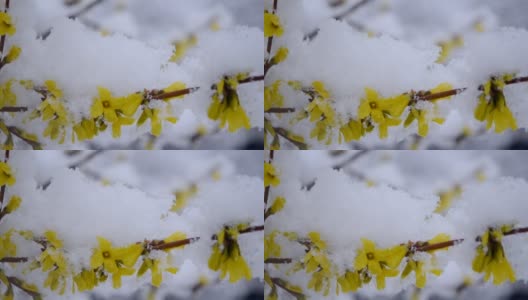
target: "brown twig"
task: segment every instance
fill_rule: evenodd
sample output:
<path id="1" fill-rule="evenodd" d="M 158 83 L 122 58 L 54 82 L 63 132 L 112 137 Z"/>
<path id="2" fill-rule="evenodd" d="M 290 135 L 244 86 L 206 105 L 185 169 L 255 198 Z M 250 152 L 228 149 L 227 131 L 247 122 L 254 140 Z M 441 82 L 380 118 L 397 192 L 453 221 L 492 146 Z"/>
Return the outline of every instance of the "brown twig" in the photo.
<path id="1" fill-rule="evenodd" d="M 16 136 L 28 144 L 32 146 L 33 149 L 40 149 L 42 148 L 41 144 L 35 141 L 28 139 L 25 137 L 23 135 L 17 127 L 13 126 L 7 126 L 9 132 Z"/>
<path id="2" fill-rule="evenodd" d="M 292 290 L 286 286 L 286 285 L 285 281 L 281 279 L 276 277 L 272 277 L 271 280 L 276 286 L 278 286 L 293 296 L 297 298 L 305 299 L 305 295 L 296 291 Z"/>
<path id="3" fill-rule="evenodd" d="M 272 258 L 267 258 L 264 263 L 267 264 L 288 264 L 292 262 L 293 261 L 292 258 L 278 258 L 270 257 Z"/>
<path id="4" fill-rule="evenodd" d="M 286 108 L 272 107 L 265 111 L 265 113 L 288 113 L 295 112 L 295 108 Z"/>
<path id="5" fill-rule="evenodd" d="M 267 45 L 267 51 L 268 55 L 270 54 L 272 46 L 273 38 L 273 36 L 271 36 L 268 38 Z M 278 0 L 274 0 L 273 5 L 273 9 L 272 13 L 275 14 L 276 14 L 278 4 Z"/>
<path id="6" fill-rule="evenodd" d="M 269 36 L 267 42 L 266 50 L 268 57 L 268 58 L 265 59 L 264 66 L 264 76 L 266 75 L 268 71 L 271 66 L 271 57 L 268 56 L 270 56 L 272 48 L 273 38 L 273 36 Z M 276 14 L 278 4 L 278 0 L 274 0 L 273 5 L 273 9 L 272 13 L 275 14 Z"/>
<path id="7" fill-rule="evenodd" d="M 308 145 L 305 143 L 298 141 L 295 140 L 288 137 L 288 132 L 286 129 L 279 127 L 273 127 L 273 128 L 277 134 L 284 138 L 292 143 L 300 149 L 304 150 L 308 148 Z"/>
<path id="8" fill-rule="evenodd" d="M 13 107 L 5 106 L 1 108 L 0 107 L 0 112 L 24 112 L 28 110 L 28 108 L 26 107 Z"/>
<path id="9" fill-rule="evenodd" d="M 40 293 L 33 291 L 24 287 L 24 285 L 23 281 L 13 276 L 8 276 L 8 281 L 13 285 L 22 290 L 26 293 L 37 299 L 40 299 L 41 296 Z"/>
<path id="10" fill-rule="evenodd" d="M 0 53 L 2 57 L 4 53 L 5 39 L 6 41 L 6 36 L 5 34 L 1 36 L 0 41 Z M 10 1 L 8 0 L 6 0 L 5 3 L 5 7 L 4 12 L 7 13 L 9 8 Z"/>
<path id="11" fill-rule="evenodd" d="M 264 203 L 265 208 L 266 208 L 268 201 L 270 189 L 270 186 L 266 186 L 264 192 Z M 268 162 L 271 163 L 272 163 L 274 156 L 274 150 L 270 150 L 269 154 L 269 158 Z"/>
<path id="12" fill-rule="evenodd" d="M 191 87 L 183 89 L 169 92 L 165 92 L 158 90 L 145 91 L 146 98 L 157 99 L 161 99 L 159 100 L 190 94 L 200 89 L 200 87 Z M 239 84 L 244 84 L 264 80 L 264 75 L 257 75 L 255 76 L 250 76 L 238 81 Z M 211 87 L 211 89 L 216 89 L 216 85 L 214 83 Z"/>
<path id="13" fill-rule="evenodd" d="M 0 263 L 16 263 L 27 262 L 28 260 L 28 258 L 26 257 L 4 257 L 0 259 Z"/>
<path id="14" fill-rule="evenodd" d="M 6 185 L 2 185 L 0 189 L 0 208 L 4 207 L 3 206 L 4 199 L 5 195 Z M 5 150 L 5 154 L 4 163 L 7 163 L 9 159 L 10 150 Z"/>
<path id="15" fill-rule="evenodd" d="M 200 237 L 190 237 L 192 238 L 188 238 L 181 240 L 175 241 L 167 243 L 163 241 L 152 241 L 151 244 L 151 249 L 156 250 L 165 250 L 182 246 L 190 244 L 200 240 Z M 239 231 L 239 234 L 243 234 L 253 232 L 260 231 L 264 230 L 264 225 L 258 225 L 260 226 L 255 226 L 249 227 Z M 215 240 L 216 239 L 216 235 L 212 235 L 214 236 L 211 236 L 211 240 Z"/>

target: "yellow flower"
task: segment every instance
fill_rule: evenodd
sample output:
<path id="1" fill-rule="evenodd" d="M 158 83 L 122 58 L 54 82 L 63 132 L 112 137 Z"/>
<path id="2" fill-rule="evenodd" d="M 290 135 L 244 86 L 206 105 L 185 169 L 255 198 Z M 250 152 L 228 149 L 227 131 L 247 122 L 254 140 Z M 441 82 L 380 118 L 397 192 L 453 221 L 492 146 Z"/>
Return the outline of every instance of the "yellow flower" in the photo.
<path id="1" fill-rule="evenodd" d="M 278 176 L 277 172 L 274 167 L 271 163 L 265 162 L 264 165 L 264 181 L 265 187 L 270 186 L 276 186 L 280 184 L 280 179 Z"/>
<path id="2" fill-rule="evenodd" d="M 11 241 L 12 234 L 14 233 L 14 229 L 10 229 L 2 234 L 0 234 L 0 259 L 5 257 L 16 256 L 17 252 L 17 248 L 16 244 Z"/>
<path id="3" fill-rule="evenodd" d="M 7 214 L 11 213 L 17 209 L 20 205 L 22 201 L 21 197 L 17 196 L 18 195 L 13 195 L 10 199 L 8 203 L 4 209 L 4 212 Z"/>
<path id="4" fill-rule="evenodd" d="M 309 237 L 312 244 L 318 248 L 318 249 L 323 250 L 327 248 L 326 242 L 325 241 L 321 239 L 320 234 L 317 232 L 312 232 L 308 233 L 308 237 Z"/>
<path id="5" fill-rule="evenodd" d="M 12 106 L 16 105 L 17 99 L 16 94 L 11 91 L 11 85 L 12 87 L 13 80 L 8 80 L 0 86 L 0 107 L 8 106 Z"/>
<path id="6" fill-rule="evenodd" d="M 436 61 L 438 63 L 442 63 L 446 62 L 451 53 L 457 48 L 459 48 L 463 46 L 463 38 L 457 35 L 450 39 L 451 40 L 443 41 L 439 42 L 438 45 L 441 49 L 441 51 Z"/>
<path id="7" fill-rule="evenodd" d="M 500 133 L 508 129 L 516 130 L 517 128 L 516 121 L 512 113 L 506 104 L 506 100 L 503 91 L 505 85 L 505 81 L 511 80 L 514 76 L 510 74 L 507 74 L 500 77 L 493 77 L 485 83 L 484 82 L 482 92 L 479 96 L 479 101 L 474 113 L 475 118 L 480 121 L 487 121 L 486 128 L 490 129 L 493 124 L 495 125 L 495 132 Z"/>
<path id="8" fill-rule="evenodd" d="M 271 65 L 275 65 L 280 63 L 286 59 L 288 55 L 289 51 L 288 48 L 284 47 L 280 47 L 277 51 L 274 57 L 270 60 Z"/>
<path id="9" fill-rule="evenodd" d="M 6 61 L 6 63 L 10 63 L 16 60 L 19 56 L 22 51 L 20 47 L 16 46 L 12 46 L 9 50 L 9 51 L 5 59 Z"/>
<path id="10" fill-rule="evenodd" d="M 83 118 L 81 122 L 78 123 L 73 125 L 73 131 L 76 135 L 79 141 L 88 140 L 86 139 L 91 139 L 97 135 L 97 128 L 93 119 L 85 119 Z M 72 142 L 73 140 L 73 134 L 72 136 Z"/>
<path id="11" fill-rule="evenodd" d="M 208 264 L 209 268 L 214 271 L 220 271 L 220 278 L 223 279 L 229 274 L 229 281 L 232 283 L 236 282 L 243 278 L 247 280 L 251 280 L 251 271 L 244 258 L 241 254 L 239 245 L 237 239 L 239 231 L 244 226 L 240 225 L 235 227 L 227 227 L 221 230 L 217 235 L 217 241 L 213 246 L 212 253 L 209 259 Z"/>
<path id="12" fill-rule="evenodd" d="M 48 272 L 47 276 L 44 282 L 44 287 L 49 287 L 52 291 L 59 290 L 59 294 L 64 294 L 68 277 L 70 276 L 70 269 L 66 258 L 62 252 L 57 250 L 54 246 L 49 248 L 46 248 L 46 250 L 42 252 L 38 259 L 43 272 Z"/>
<path id="13" fill-rule="evenodd" d="M 369 271 L 368 272 L 370 276 L 376 276 L 377 288 L 380 290 L 385 288 L 385 277 L 392 277 L 397 276 L 399 272 L 397 268 L 408 251 L 406 246 L 397 246 L 387 249 L 377 249 L 374 242 L 368 239 L 362 238 L 363 248 L 358 251 L 354 261 L 354 269 L 363 272 Z"/>
<path id="14" fill-rule="evenodd" d="M 0 186 L 5 185 L 12 186 L 16 181 L 16 180 L 10 167 L 7 163 L 3 162 L 0 162 Z"/>
<path id="15" fill-rule="evenodd" d="M 284 31 L 282 25 L 278 16 L 269 12 L 265 11 L 264 14 L 264 37 L 268 38 L 269 37 L 274 36 L 281 37 Z"/>
<path id="16" fill-rule="evenodd" d="M 144 258 L 142 264 L 138 270 L 137 276 L 139 277 L 143 275 L 146 271 L 150 269 L 151 271 L 151 284 L 156 287 L 160 287 L 162 280 L 162 272 L 160 268 L 160 263 L 159 259 Z"/>
<path id="17" fill-rule="evenodd" d="M 79 273 L 73 276 L 73 280 L 77 287 L 79 291 L 80 292 L 88 290 L 92 290 L 97 284 L 96 273 L 92 270 L 81 269 L 83 270 Z"/>
<path id="18" fill-rule="evenodd" d="M 327 246 L 326 242 L 322 240 L 318 232 L 309 232 L 308 236 L 310 244 L 309 250 L 302 259 L 302 263 L 304 264 L 306 273 L 311 274 L 311 278 L 308 284 L 308 288 L 314 289 L 317 292 L 322 291 L 325 296 L 329 294 L 330 286 L 330 281 L 334 276 L 334 267 L 326 252 Z"/>
<path id="19" fill-rule="evenodd" d="M 94 102 L 91 108 L 91 117 L 96 118 L 100 116 L 104 116 L 104 118 L 110 122 L 114 122 L 117 121 L 117 114 L 116 110 L 118 110 L 121 103 L 118 99 L 112 96 L 111 92 L 107 89 L 103 87 L 98 87 L 99 96 L 93 100 Z"/>
<path id="20" fill-rule="evenodd" d="M 175 197 L 173 201 L 173 203 L 170 209 L 170 211 L 175 212 L 180 212 L 187 204 L 189 199 L 193 197 L 197 194 L 198 190 L 198 188 L 196 184 L 191 184 L 189 187 L 182 189 L 177 190 L 173 193 Z"/>
<path id="21" fill-rule="evenodd" d="M 510 226 L 503 226 L 499 228 L 490 228 L 480 237 L 480 243 L 477 248 L 477 253 L 473 261 L 472 267 L 474 271 L 480 273 L 484 272 L 484 280 L 488 281 L 493 274 L 493 282 L 496 286 L 507 280 L 513 282 L 516 280 L 515 273 L 507 259 L 505 254 L 501 240 L 504 233 L 512 229 Z"/>
<path id="22" fill-rule="evenodd" d="M 125 125 L 123 126 L 131 125 L 133 124 L 135 120 L 133 118 L 121 116 L 122 115 L 118 115 L 116 121 L 115 120 L 112 124 L 112 135 L 115 139 L 116 138 L 121 136 L 121 126 Z"/>
<path id="23" fill-rule="evenodd" d="M 281 249 L 280 245 L 275 242 L 275 238 L 280 233 L 276 230 L 275 230 L 268 234 L 265 234 L 264 247 L 264 259 L 266 259 L 270 257 L 279 257 L 281 254 Z"/>
<path id="24" fill-rule="evenodd" d="M 48 231 L 45 232 L 44 235 L 48 242 L 55 248 L 62 248 L 63 246 L 62 240 L 58 239 L 56 232 L 48 230 Z"/>
<path id="25" fill-rule="evenodd" d="M 162 120 L 160 117 L 160 113 L 161 113 L 160 109 L 152 108 L 145 107 L 139 119 L 138 118 L 137 126 L 141 126 L 147 119 L 151 119 L 151 134 L 157 137 L 161 134 L 162 128 Z M 178 120 L 175 119 L 170 117 L 165 117 L 164 120 L 174 123 Z"/>
<path id="26" fill-rule="evenodd" d="M 11 19 L 11 16 L 5 12 L 0 12 L 0 35 L 6 35 L 6 34 L 10 36 L 16 33 L 16 29 Z"/>
<path id="27" fill-rule="evenodd" d="M 66 131 L 66 127 L 69 123 L 68 113 L 62 102 L 58 99 L 62 98 L 62 92 L 56 86 L 54 81 L 48 80 L 45 84 L 50 94 L 38 107 L 34 117 L 38 116 L 39 111 L 43 121 L 48 121 L 48 124 L 43 133 L 43 136 L 49 137 L 53 140 L 60 138 L 59 143 L 63 143 L 65 138 Z"/>
<path id="28" fill-rule="evenodd" d="M 55 99 L 59 99 L 63 97 L 63 93 L 62 92 L 57 86 L 56 82 L 52 80 L 46 80 L 44 84 L 45 84 L 45 86 L 50 93 Z"/>
<path id="29" fill-rule="evenodd" d="M 279 89 L 281 84 L 281 80 L 276 80 L 273 84 L 265 86 L 264 93 L 264 107 L 265 111 L 266 111 L 273 107 L 282 107 L 284 102 L 284 98 Z"/>
<path id="30" fill-rule="evenodd" d="M 90 268 L 95 269 L 102 267 L 104 271 L 112 274 L 113 287 L 118 289 L 121 285 L 121 276 L 130 276 L 136 271 L 132 268 L 143 251 L 143 246 L 139 244 L 132 244 L 127 247 L 116 248 L 112 247 L 111 242 L 101 237 L 97 237 L 99 244 L 99 248 L 94 249 L 90 262 Z"/>
<path id="31" fill-rule="evenodd" d="M 127 247 L 116 248 L 112 246 L 111 242 L 101 237 L 97 237 L 100 246 L 94 250 L 90 262 L 90 268 L 95 269 L 102 267 L 107 272 L 113 274 L 113 285 L 115 289 L 121 285 L 121 276 L 124 275 L 128 276 L 134 273 L 134 269 L 132 268 L 143 251 L 143 246 L 140 244 L 132 244 Z"/>
<path id="32" fill-rule="evenodd" d="M 117 260 L 119 259 L 118 254 L 117 248 L 112 248 L 111 242 L 102 237 L 97 237 L 99 244 L 99 248 L 94 249 L 94 251 L 91 257 L 90 266 L 93 270 L 102 266 L 105 270 L 111 273 L 115 273 L 118 271 Z"/>
<path id="33" fill-rule="evenodd" d="M 419 121 L 418 122 L 418 134 L 423 137 L 427 136 L 429 127 L 428 122 L 428 118 L 427 116 L 428 112 L 427 110 L 417 109 L 413 107 L 414 108 L 411 108 L 409 113 L 405 121 L 404 122 L 404 127 L 406 128 L 415 120 Z M 445 121 L 441 118 L 433 118 L 432 121 L 441 124 Z"/>
<path id="34" fill-rule="evenodd" d="M 452 189 L 441 191 L 438 194 L 439 198 L 440 198 L 434 211 L 436 213 L 443 213 L 447 211 L 451 206 L 453 200 L 461 196 L 462 192 L 462 187 L 461 189 L 460 185 L 455 185 Z"/>
<path id="35" fill-rule="evenodd" d="M 272 215 L 282 210 L 286 202 L 285 198 L 283 197 L 276 197 L 275 200 L 268 210 L 270 215 Z"/>
<path id="36" fill-rule="evenodd" d="M 134 115 L 137 110 L 142 102 L 143 100 L 143 96 L 139 93 L 134 93 L 124 97 L 118 98 L 121 101 L 121 105 L 120 110 L 124 115 L 129 117 Z"/>
<path id="37" fill-rule="evenodd" d="M 406 278 L 410 273 L 413 270 L 416 274 L 416 279 L 415 281 L 416 287 L 421 288 L 425 287 L 426 281 L 426 274 L 424 268 L 424 262 L 411 259 L 409 259 L 403 271 L 401 276 L 402 278 Z"/>
<path id="38" fill-rule="evenodd" d="M 340 127 L 340 132 L 345 142 L 349 142 L 353 140 L 358 140 L 365 134 L 365 130 L 362 125 L 361 121 L 357 121 L 353 119 L 350 119 L 349 122 Z"/>
<path id="39" fill-rule="evenodd" d="M 338 277 L 337 281 L 343 293 L 354 292 L 358 290 L 362 285 L 362 280 L 361 282 L 360 275 L 356 272 L 346 270 L 345 274 L 342 274 L 344 275 Z"/>
<path id="40" fill-rule="evenodd" d="M 229 132 L 234 132 L 243 127 L 249 129 L 251 126 L 249 119 L 243 107 L 241 106 L 239 97 L 237 91 L 238 81 L 244 78 L 246 74 L 238 74 L 237 76 L 227 77 L 216 84 L 216 91 L 213 95 L 211 104 L 208 109 L 208 117 L 211 119 L 220 121 L 220 127 L 225 127 L 227 124 Z"/>
<path id="41" fill-rule="evenodd" d="M 173 53 L 169 60 L 171 62 L 176 62 L 180 61 L 188 50 L 189 49 L 197 44 L 197 39 L 195 35 L 190 35 L 190 36 L 180 41 L 177 41 L 172 44 L 174 44 L 174 48 Z"/>
<path id="42" fill-rule="evenodd" d="M 401 121 L 399 118 L 410 101 L 410 97 L 408 94 L 404 94 L 389 98 L 381 98 L 375 90 L 367 87 L 365 90 L 365 96 L 361 101 L 358 111 L 358 116 L 360 120 L 369 117 L 371 120 L 379 125 L 379 137 L 383 139 L 388 136 L 388 127 L 400 125 Z"/>

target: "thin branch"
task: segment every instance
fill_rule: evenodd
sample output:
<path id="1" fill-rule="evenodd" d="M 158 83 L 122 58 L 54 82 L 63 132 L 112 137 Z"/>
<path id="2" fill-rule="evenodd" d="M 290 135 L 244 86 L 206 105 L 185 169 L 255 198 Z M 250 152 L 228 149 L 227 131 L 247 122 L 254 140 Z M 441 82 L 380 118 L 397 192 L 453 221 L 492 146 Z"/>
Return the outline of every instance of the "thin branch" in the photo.
<path id="1" fill-rule="evenodd" d="M 28 260 L 28 258 L 26 257 L 4 257 L 0 259 L 0 263 L 16 263 L 27 262 Z"/>
<path id="2" fill-rule="evenodd" d="M 268 201 L 270 189 L 270 186 L 266 186 L 264 192 L 264 207 L 266 208 Z M 274 155 L 274 150 L 270 150 L 269 155 L 269 161 L 267 162 L 271 163 L 273 161 Z"/>
<path id="3" fill-rule="evenodd" d="M 273 128 L 277 134 L 289 141 L 295 145 L 300 149 L 304 149 L 303 150 L 308 148 L 308 146 L 307 144 L 303 142 L 297 141 L 288 137 L 288 132 L 286 129 L 279 127 L 273 127 Z"/>
<path id="4" fill-rule="evenodd" d="M 252 82 L 260 81 L 264 80 L 264 75 L 259 75 L 255 76 L 251 76 L 243 79 L 239 81 L 239 84 L 251 83 Z"/>
<path id="5" fill-rule="evenodd" d="M 167 243 L 163 241 L 152 241 L 151 244 L 151 249 L 156 250 L 165 250 L 182 246 L 190 244 L 200 240 L 200 237 L 190 237 L 192 238 L 188 238 L 181 240 L 175 241 Z M 264 229 L 264 225 L 261 225 L 257 226 L 253 226 L 239 231 L 239 234 L 243 234 L 253 232 L 259 231 L 263 231 Z M 211 236 L 211 240 L 215 240 L 216 239 L 216 235 L 212 235 L 214 236 Z"/>
<path id="6" fill-rule="evenodd" d="M 273 36 L 271 36 L 268 38 L 267 45 L 267 54 L 269 55 L 271 51 L 272 47 L 273 40 Z M 273 5 L 273 14 L 276 14 L 278 4 L 278 0 L 274 0 Z"/>
<path id="7" fill-rule="evenodd" d="M 272 46 L 273 40 L 273 36 L 269 36 L 271 37 L 268 37 L 266 49 L 267 54 L 268 58 L 265 59 L 264 66 L 264 76 L 266 75 L 268 71 L 271 66 L 271 57 L 269 57 L 271 53 Z M 273 5 L 273 9 L 272 13 L 275 14 L 276 14 L 278 4 L 278 0 L 274 0 Z"/>
<path id="8" fill-rule="evenodd" d="M 76 12 L 69 15 L 68 16 L 69 19 L 75 19 L 86 13 L 92 9 L 99 4 L 105 1 L 103 0 L 94 0 L 83 8 Z"/>
<path id="9" fill-rule="evenodd" d="M 42 148 L 41 144 L 35 141 L 28 139 L 25 137 L 23 135 L 17 127 L 13 126 L 9 126 L 7 127 L 9 131 L 9 132 L 16 136 L 20 139 L 27 143 L 27 144 L 31 145 L 33 149 L 40 149 Z"/>
<path id="10" fill-rule="evenodd" d="M 5 34 L 1 36 L 0 41 L 0 53 L 2 57 L 4 54 L 4 48 L 5 44 L 6 36 Z M 6 0 L 5 3 L 5 7 L 4 12 L 7 13 L 9 8 L 10 1 L 8 0 Z"/>
<path id="11" fill-rule="evenodd" d="M 3 206 L 4 199 L 5 195 L 6 186 L 5 184 L 1 186 L 0 191 L 0 208 L 4 207 Z M 10 151 L 11 150 L 5 150 L 5 154 L 4 163 L 7 163 L 9 159 Z"/>
<path id="12" fill-rule="evenodd" d="M 0 108 L 0 112 L 24 112 L 28 110 L 28 108 L 26 107 L 12 107 L 7 106 Z"/>
<path id="13" fill-rule="evenodd" d="M 361 0 L 346 10 L 334 16 L 334 19 L 337 20 L 341 20 L 347 16 L 353 13 L 370 2 L 372 2 L 372 0 Z"/>
<path id="14" fill-rule="evenodd" d="M 265 113 L 288 113 L 295 112 L 295 108 L 286 108 L 272 107 L 265 111 Z"/>
<path id="15" fill-rule="evenodd" d="M 36 297 L 41 297 L 40 293 L 33 291 L 24 287 L 24 282 L 16 277 L 12 276 L 8 276 L 8 281 L 13 285 L 22 290 L 33 297 L 38 298 Z"/>
<path id="16" fill-rule="evenodd" d="M 272 258 L 267 258 L 264 263 L 267 264 L 288 264 L 292 262 L 293 261 L 292 258 L 278 258 L 270 257 Z"/>
<path id="17" fill-rule="evenodd" d="M 339 170 L 346 166 L 347 165 L 355 161 L 361 157 L 369 152 L 369 150 L 361 150 L 355 153 L 347 159 L 337 164 L 332 167 L 335 170 Z"/>
<path id="18" fill-rule="evenodd" d="M 86 156 L 78 161 L 69 165 L 68 168 L 70 169 L 74 169 L 78 168 L 87 163 L 96 157 L 100 154 L 101 154 L 106 150 L 96 150 L 90 153 Z"/>
<path id="19" fill-rule="evenodd" d="M 158 99 L 164 99 L 181 96 L 185 95 L 190 94 L 200 89 L 200 87 L 191 87 L 183 89 L 169 92 L 157 91 L 159 90 L 146 91 L 145 94 L 147 98 Z M 264 80 L 264 75 L 258 75 L 254 76 L 250 76 L 237 82 L 240 84 L 244 84 Z M 216 85 L 212 85 L 210 89 L 216 89 Z"/>
<path id="20" fill-rule="evenodd" d="M 278 286 L 293 296 L 297 298 L 301 298 L 304 299 L 305 297 L 305 295 L 296 291 L 293 290 L 287 287 L 285 281 L 282 279 L 276 277 L 272 277 L 271 280 L 274 284 Z"/>

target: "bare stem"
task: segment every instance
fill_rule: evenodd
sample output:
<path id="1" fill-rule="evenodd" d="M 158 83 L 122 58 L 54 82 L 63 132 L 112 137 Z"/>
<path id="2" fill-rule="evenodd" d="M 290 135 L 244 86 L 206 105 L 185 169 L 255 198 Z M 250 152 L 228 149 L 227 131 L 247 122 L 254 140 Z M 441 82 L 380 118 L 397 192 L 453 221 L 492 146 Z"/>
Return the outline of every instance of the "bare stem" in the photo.
<path id="1" fill-rule="evenodd" d="M 190 244 L 200 240 L 200 237 L 190 237 L 192 238 L 188 238 L 181 240 L 166 243 L 163 241 L 152 241 L 151 243 L 152 249 L 157 250 L 165 250 L 182 246 Z M 257 231 L 263 231 L 264 229 L 264 225 L 260 225 L 258 226 L 253 226 L 239 231 L 240 234 L 244 234 Z M 215 240 L 216 239 L 216 235 L 212 235 L 214 236 L 211 236 L 211 240 Z"/>
<path id="2" fill-rule="evenodd" d="M 69 15 L 68 18 L 73 19 L 75 19 L 86 13 L 96 6 L 104 1 L 105 0 L 95 0 L 93 1 L 78 11 L 74 13 Z"/>
<path id="3" fill-rule="evenodd" d="M 1 108 L 0 107 L 0 112 L 24 112 L 28 110 L 28 108 L 26 107 L 13 107 L 5 106 Z"/>
<path id="4" fill-rule="evenodd" d="M 265 260 L 265 264 L 288 264 L 292 262 L 293 260 L 290 258 L 278 258 L 270 257 L 272 258 L 268 258 Z"/>

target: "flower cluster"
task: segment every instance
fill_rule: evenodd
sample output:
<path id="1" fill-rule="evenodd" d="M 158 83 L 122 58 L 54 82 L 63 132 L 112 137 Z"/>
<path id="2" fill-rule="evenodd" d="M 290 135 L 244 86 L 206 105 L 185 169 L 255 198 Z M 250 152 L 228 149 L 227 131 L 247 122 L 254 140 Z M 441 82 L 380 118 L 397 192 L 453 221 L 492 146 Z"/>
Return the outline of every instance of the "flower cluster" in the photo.
<path id="1" fill-rule="evenodd" d="M 247 224 L 240 224 L 235 226 L 227 226 L 217 233 L 216 237 L 216 241 L 213 246 L 211 255 L 208 262 L 209 268 L 214 271 L 220 271 L 220 278 L 223 279 L 229 276 L 229 281 L 233 283 L 245 278 L 247 280 L 251 279 L 251 271 L 247 263 L 241 253 L 238 241 L 238 236 L 241 230 L 247 228 Z"/>

